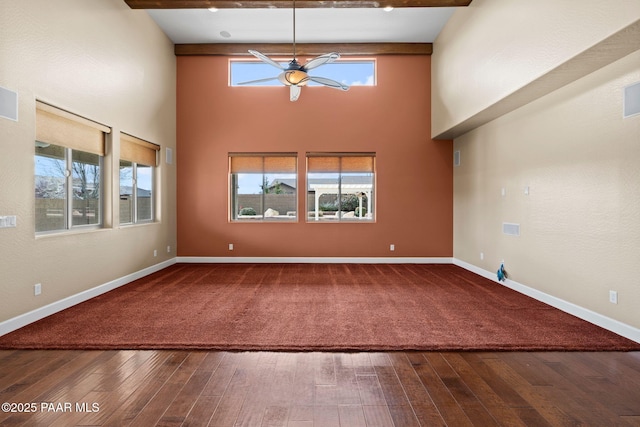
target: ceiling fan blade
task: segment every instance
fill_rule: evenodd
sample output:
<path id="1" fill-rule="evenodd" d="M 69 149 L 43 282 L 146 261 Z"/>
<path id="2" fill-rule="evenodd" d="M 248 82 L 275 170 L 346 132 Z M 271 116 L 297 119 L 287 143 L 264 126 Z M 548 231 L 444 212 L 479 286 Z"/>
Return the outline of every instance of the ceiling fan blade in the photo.
<path id="1" fill-rule="evenodd" d="M 315 68 L 322 65 L 333 62 L 340 58 L 340 54 L 336 52 L 332 52 L 330 53 L 324 54 L 308 61 L 303 67 L 307 71 Z"/>
<path id="2" fill-rule="evenodd" d="M 282 65 L 263 54 L 257 51 L 253 50 L 248 50 L 248 52 L 254 56 L 262 61 L 275 67 L 281 70 L 285 69 Z"/>
<path id="3" fill-rule="evenodd" d="M 323 85 L 326 86 L 333 88 L 338 89 L 345 91 L 349 89 L 349 86 L 347 85 L 334 80 L 322 77 L 312 76 L 308 76 L 307 79 Z"/>
<path id="4" fill-rule="evenodd" d="M 277 75 L 276 77 L 272 77 L 254 80 L 242 82 L 237 83 L 237 85 L 244 85 L 258 83 L 271 81 L 275 80 L 279 80 L 278 79 Z"/>
<path id="5" fill-rule="evenodd" d="M 290 101 L 293 101 L 291 102 L 297 101 L 300 95 L 301 91 L 301 87 L 297 85 L 291 85 L 290 88 Z"/>

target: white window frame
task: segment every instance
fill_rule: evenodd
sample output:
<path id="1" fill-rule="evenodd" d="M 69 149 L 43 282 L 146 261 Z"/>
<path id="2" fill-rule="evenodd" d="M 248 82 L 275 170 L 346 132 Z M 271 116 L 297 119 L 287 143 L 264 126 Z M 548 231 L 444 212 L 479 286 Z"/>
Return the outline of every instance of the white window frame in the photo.
<path id="1" fill-rule="evenodd" d="M 99 163 L 99 178 L 98 183 L 99 187 L 98 198 L 98 208 L 96 213 L 99 215 L 99 222 L 92 224 L 83 224 L 73 225 L 73 219 L 74 203 L 73 192 L 73 152 L 92 154 L 82 151 L 58 145 L 56 145 L 64 150 L 64 166 L 65 164 L 64 177 L 65 199 L 64 203 L 65 211 L 63 212 L 64 218 L 64 228 L 50 230 L 36 231 L 37 235 L 60 233 L 78 229 L 98 229 L 103 227 L 104 221 L 104 156 L 98 155 Z"/>
<path id="2" fill-rule="evenodd" d="M 229 222 L 234 223 L 256 222 L 271 223 L 289 223 L 298 222 L 298 182 L 299 184 L 297 164 L 298 160 L 297 153 L 270 153 L 229 153 L 229 179 L 228 183 L 229 191 Z M 263 188 L 261 193 L 238 193 L 237 190 L 239 182 L 238 174 L 262 174 L 261 187 L 264 187 L 266 175 L 273 174 L 293 175 L 295 179 L 295 190 L 287 195 L 292 195 L 294 200 L 292 204 L 294 211 L 279 212 L 271 216 L 264 215 L 269 208 L 266 199 L 268 194 Z M 240 216 L 241 208 L 239 201 L 241 195 L 249 196 L 254 195 L 260 195 L 261 200 L 260 205 L 263 212 L 256 211 L 254 215 Z M 261 171 L 234 171 L 234 158 L 247 158 L 256 161 L 262 158 Z M 273 170 L 269 171 L 269 167 L 266 163 L 268 158 L 280 159 L 288 157 L 287 168 L 291 167 L 294 169 L 285 171 Z M 289 166 L 288 162 L 294 162 Z"/>
<path id="3" fill-rule="evenodd" d="M 355 222 L 366 223 L 376 223 L 376 209 L 375 205 L 376 197 L 376 153 L 362 153 L 307 153 L 306 157 L 307 163 L 306 179 L 307 211 L 306 221 L 316 223 L 351 223 Z M 371 173 L 371 183 L 346 183 L 346 174 L 355 173 L 342 170 L 343 158 L 347 157 L 353 158 L 362 157 L 371 158 L 371 171 L 363 173 Z M 327 172 L 317 172 L 310 169 L 309 162 L 310 158 L 340 158 L 338 170 Z M 326 217 L 320 210 L 320 197 L 326 194 L 335 194 L 337 201 L 337 212 L 330 217 Z M 347 212 L 343 211 L 341 206 L 343 195 L 354 195 L 359 202 L 352 216 Z M 312 174 L 326 174 L 337 175 L 337 183 L 320 183 L 314 184 Z M 311 209 L 309 192 L 313 190 L 314 200 L 313 210 Z M 363 210 L 367 213 L 362 214 Z"/>
<path id="4" fill-rule="evenodd" d="M 155 222 L 156 215 L 155 214 L 155 197 L 156 189 L 155 182 L 156 166 L 140 164 L 135 162 L 122 159 L 120 159 L 119 168 L 119 174 L 122 169 L 122 163 L 123 161 L 131 163 L 132 174 L 131 209 L 131 221 L 123 223 L 121 215 L 120 218 L 120 225 L 130 225 L 150 223 Z M 137 182 L 138 176 L 138 166 L 148 167 L 151 168 L 151 179 L 150 202 L 151 217 L 148 219 L 138 219 L 138 187 Z M 119 203 L 122 203 L 122 194 L 120 189 L 119 194 Z M 121 182 L 119 179 L 119 187 L 121 190 Z"/>

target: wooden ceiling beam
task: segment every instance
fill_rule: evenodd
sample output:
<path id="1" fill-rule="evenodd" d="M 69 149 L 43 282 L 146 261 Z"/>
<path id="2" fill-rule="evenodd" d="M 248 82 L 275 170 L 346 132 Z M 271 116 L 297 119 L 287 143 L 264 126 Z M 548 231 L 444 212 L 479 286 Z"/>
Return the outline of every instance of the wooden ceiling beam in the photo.
<path id="1" fill-rule="evenodd" d="M 292 0 L 123 0 L 132 9 L 173 9 L 196 8 L 209 8 L 214 7 L 220 9 L 253 8 L 292 8 Z M 392 7 L 397 8 L 420 7 L 461 7 L 468 6 L 473 0 L 296 0 L 296 8 L 369 8 Z"/>
<path id="2" fill-rule="evenodd" d="M 315 56 L 335 51 L 344 56 L 403 55 L 431 55 L 433 48 L 431 43 L 302 43 L 296 43 L 296 56 Z M 175 44 L 175 56 L 205 55 L 222 55 L 226 56 L 245 55 L 250 56 L 248 49 L 256 50 L 268 56 L 293 56 L 292 43 L 280 43 L 276 44 L 266 43 L 219 43 L 215 44 Z"/>

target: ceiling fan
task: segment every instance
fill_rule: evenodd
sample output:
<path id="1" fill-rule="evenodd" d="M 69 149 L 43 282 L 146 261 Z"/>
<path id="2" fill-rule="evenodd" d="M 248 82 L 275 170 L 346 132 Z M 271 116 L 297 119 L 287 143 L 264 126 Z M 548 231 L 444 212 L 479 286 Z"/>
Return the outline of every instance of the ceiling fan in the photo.
<path id="1" fill-rule="evenodd" d="M 263 54 L 255 50 L 248 50 L 248 52 L 263 62 L 278 68 L 282 71 L 278 76 L 237 83 L 243 85 L 278 80 L 283 84 L 290 87 L 290 101 L 295 101 L 299 98 L 301 91 L 301 87 L 306 85 L 310 82 L 314 82 L 329 87 L 345 91 L 349 89 L 348 85 L 342 83 L 328 78 L 308 75 L 308 72 L 322 65 L 333 62 L 340 58 L 340 54 L 336 52 L 327 53 L 316 57 L 308 61 L 303 65 L 299 64 L 296 58 L 296 27 L 295 0 L 293 0 L 293 58 L 286 67 Z"/>

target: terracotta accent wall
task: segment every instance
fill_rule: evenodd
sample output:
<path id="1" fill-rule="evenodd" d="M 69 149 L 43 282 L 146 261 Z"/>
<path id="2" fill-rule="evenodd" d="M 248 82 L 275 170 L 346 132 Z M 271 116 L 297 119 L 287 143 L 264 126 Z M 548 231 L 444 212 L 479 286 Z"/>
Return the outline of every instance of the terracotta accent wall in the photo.
<path id="1" fill-rule="evenodd" d="M 453 249 L 453 195 L 452 141 L 432 141 L 430 135 L 430 56 L 385 56 L 377 58 L 377 87 L 353 87 L 347 92 L 319 87 L 305 87 L 298 102 L 290 102 L 286 87 L 228 87 L 229 57 L 177 57 L 177 157 L 178 256 L 230 257 L 451 257 Z M 377 152 L 376 223 L 307 223 L 303 217 L 296 223 L 230 223 L 228 219 L 228 152 L 298 152 L 298 212 L 305 212 L 305 154 L 309 152 Z M 228 251 L 228 243 L 234 243 L 234 251 Z M 390 253 L 389 244 L 395 244 L 395 251 Z"/>

